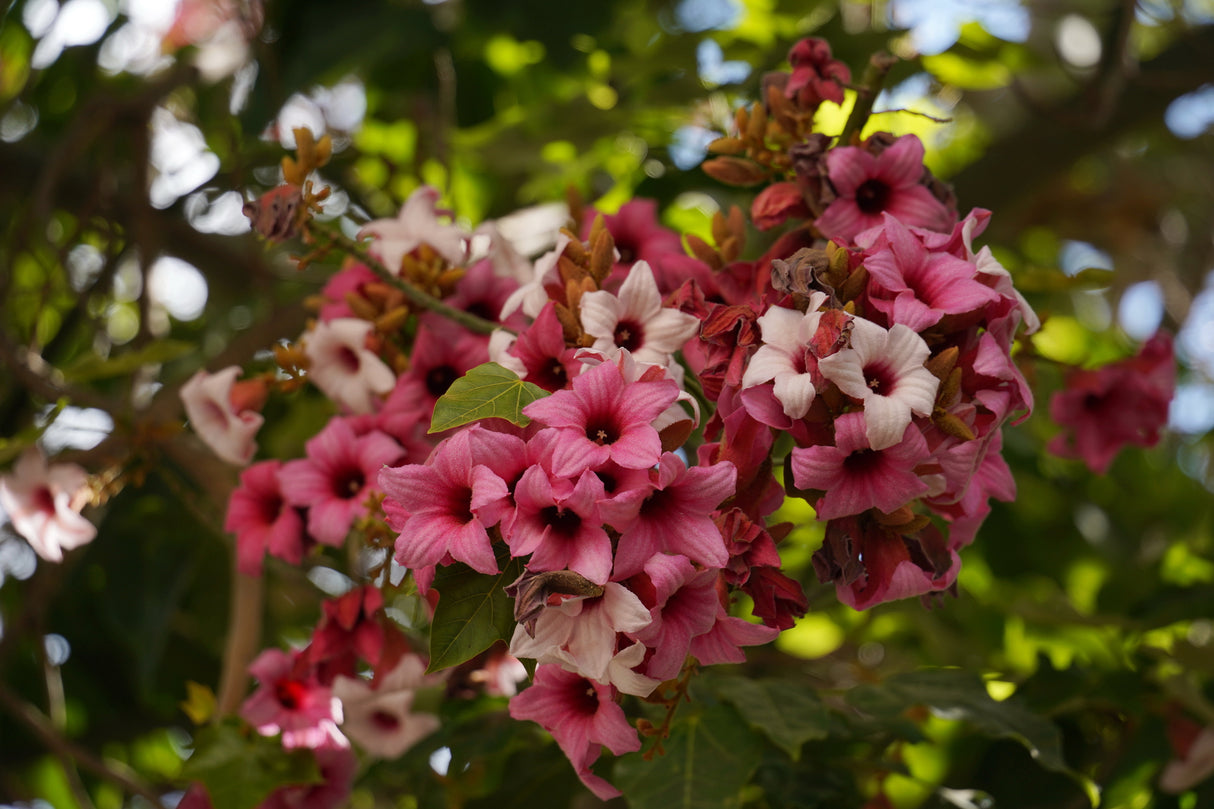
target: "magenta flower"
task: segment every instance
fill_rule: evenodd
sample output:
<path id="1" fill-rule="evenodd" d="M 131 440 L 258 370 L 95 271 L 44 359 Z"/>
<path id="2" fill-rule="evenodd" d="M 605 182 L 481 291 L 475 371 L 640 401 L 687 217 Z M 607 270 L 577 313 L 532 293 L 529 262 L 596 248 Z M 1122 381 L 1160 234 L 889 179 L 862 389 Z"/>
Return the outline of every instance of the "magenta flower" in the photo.
<path id="1" fill-rule="evenodd" d="M 639 573 L 653 554 L 662 553 L 679 554 L 704 567 L 721 568 L 728 563 L 729 557 L 724 540 L 711 516 L 717 506 L 735 492 L 736 468 L 729 462 L 688 468 L 676 454 L 666 453 L 661 458 L 652 490 L 642 503 L 636 520 L 620 536 L 615 560 L 614 577 L 620 580 Z"/>
<path id="2" fill-rule="evenodd" d="M 535 721 L 548 730 L 573 765 L 580 779 L 602 801 L 621 795 L 619 791 L 606 781 L 590 772 L 590 767 L 598 758 L 604 745 L 616 756 L 636 751 L 641 747 L 639 736 L 629 723 L 622 709 L 614 700 L 615 689 L 551 665 L 537 667 L 533 685 L 511 699 L 509 713 L 514 719 Z"/>
<path id="3" fill-rule="evenodd" d="M 554 303 L 548 301 L 533 323 L 515 336 L 503 330 L 495 331 L 490 339 L 489 348 L 490 360 L 512 370 L 521 378 L 552 392 L 566 388 L 582 369 L 582 363 L 576 359 L 577 349 L 566 347 L 563 329 L 556 316 Z"/>
<path id="4" fill-rule="evenodd" d="M 644 672 L 659 681 L 670 679 L 678 675 L 690 650 L 693 638 L 711 631 L 716 623 L 720 603 L 716 588 L 719 570 L 697 570 L 686 557 L 659 554 L 650 558 L 644 566 L 644 573 L 651 584 L 654 603 L 650 608 L 652 623 L 632 636 L 653 650 Z"/>
<path id="5" fill-rule="evenodd" d="M 412 464 L 383 470 L 379 475 L 379 484 L 390 501 L 394 501 L 408 514 L 396 543 L 396 561 L 410 568 L 434 566 L 448 558 L 465 563 L 481 573 L 497 573 L 498 566 L 487 529 L 500 521 L 511 503 L 506 482 L 492 469 L 479 461 L 480 452 L 474 452 L 472 430 L 462 430 L 440 444 L 425 465 Z M 516 437 L 481 429 L 481 439 L 489 445 L 498 440 L 505 456 L 519 450 L 521 442 Z"/>
<path id="6" fill-rule="evenodd" d="M 824 491 L 815 506 L 818 518 L 824 520 L 862 513 L 872 507 L 889 514 L 927 492 L 929 488 L 913 470 L 929 458 L 930 453 L 921 432 L 912 424 L 907 427 L 900 442 L 885 449 L 873 450 L 867 441 L 865 416 L 861 413 L 848 413 L 835 420 L 836 446 L 795 447 L 792 451 L 791 464 L 796 485 L 802 489 Z"/>
<path id="7" fill-rule="evenodd" d="M 282 786 L 274 791 L 256 809 L 335 809 L 346 804 L 358 769 L 358 759 L 343 736 L 334 729 L 328 742 L 312 751 L 318 767 L 321 779 L 318 783 Z"/>
<path id="8" fill-rule="evenodd" d="M 400 376 L 380 411 L 379 420 L 382 429 L 392 435 L 411 435 L 419 424 L 429 428 L 436 400 L 448 391 L 451 385 L 468 371 L 488 360 L 487 338 L 473 334 L 443 319 L 422 316 L 411 356 L 410 370 Z"/>
<path id="9" fill-rule="evenodd" d="M 929 252 L 921 237 L 891 215 L 884 214 L 882 230 L 867 247 L 863 264 L 870 275 L 869 290 L 873 307 L 886 315 L 890 323 L 901 324 L 915 331 L 921 331 L 938 323 L 944 315 L 972 312 L 1001 301 L 1002 297 L 996 290 L 976 279 L 977 269 L 973 263 L 943 252 Z"/>
<path id="10" fill-rule="evenodd" d="M 572 390 L 563 390 L 527 405 L 522 412 L 542 425 L 558 431 L 558 438 L 553 447 L 553 475 L 571 477 L 611 460 L 626 468 L 645 469 L 657 463 L 661 454 L 661 441 L 652 423 L 679 396 L 678 386 L 671 380 L 626 383 L 619 368 L 613 362 L 605 362 L 580 374 L 573 382 Z"/>
<path id="11" fill-rule="evenodd" d="M 922 184 L 924 148 L 917 135 L 904 135 L 877 156 L 862 147 L 839 147 L 826 152 L 826 161 L 829 179 L 837 195 L 814 224 L 826 238 L 848 243 L 863 231 L 882 224 L 882 213 L 889 213 L 903 223 L 939 231 L 951 231 L 954 220 L 952 213 Z"/>
<path id="12" fill-rule="evenodd" d="M 306 549 L 303 518 L 299 509 L 288 503 L 283 494 L 279 479 L 282 463 L 277 460 L 269 460 L 252 465 L 240 474 L 241 485 L 233 491 L 229 500 L 224 529 L 235 534 L 237 550 L 237 568 L 242 574 L 261 575 L 263 558 L 266 553 L 292 564 L 300 564 Z"/>
<path id="13" fill-rule="evenodd" d="M 341 703 L 332 696 L 330 689 L 321 685 L 305 672 L 304 658 L 272 647 L 263 651 L 249 666 L 249 672 L 259 681 L 259 686 L 242 705 L 240 714 L 263 735 L 281 734 L 284 748 L 319 748 L 330 742 L 334 734 L 340 737 L 335 726 L 342 720 Z"/>
<path id="14" fill-rule="evenodd" d="M 588 470 L 582 473 L 575 483 L 563 478 L 551 479 L 541 466 L 532 466 L 524 472 L 514 490 L 515 517 L 505 539 L 515 557 L 531 556 L 527 569 L 537 572 L 571 570 L 598 584 L 605 584 L 612 573 L 612 543 L 602 524 L 597 504 L 606 497 L 601 480 Z"/>
<path id="15" fill-rule="evenodd" d="M 960 569 L 960 560 L 955 550 L 949 549 L 939 530 L 933 524 L 922 529 L 917 536 L 907 537 L 885 529 L 871 521 L 851 517 L 829 522 L 827 528 L 827 541 L 831 546 L 842 545 L 851 548 L 855 568 L 846 575 L 835 575 L 836 594 L 840 601 L 859 611 L 878 604 L 944 590 L 952 585 Z M 820 563 L 815 556 L 815 568 Z M 913 554 L 911 545 L 917 545 Z"/>
<path id="16" fill-rule="evenodd" d="M 222 459 L 237 466 L 248 465 L 256 450 L 254 438 L 264 420 L 261 414 L 249 409 L 238 409 L 233 402 L 232 391 L 241 370 L 238 366 L 230 366 L 212 375 L 200 369 L 181 388 L 179 392 L 193 431 Z"/>
<path id="17" fill-rule="evenodd" d="M 1054 394 L 1050 403 L 1051 418 L 1065 429 L 1046 448 L 1060 457 L 1081 458 L 1096 474 L 1103 474 L 1119 451 L 1126 445 L 1152 446 L 1158 442 L 1161 430 L 1167 421 L 1169 406 L 1175 387 L 1176 371 L 1171 337 L 1161 331 L 1145 343 L 1136 356 L 1093 370 L 1077 370 L 1067 378 L 1067 388 Z"/>
<path id="18" fill-rule="evenodd" d="M 382 467 L 399 461 L 403 453 L 399 444 L 389 436 L 379 431 L 372 431 L 357 437 L 349 420 L 334 417 L 324 429 L 305 444 L 307 458 L 287 462 L 278 473 L 282 490 L 289 504 L 308 509 L 307 532 L 319 542 L 336 547 L 342 544 L 353 521 L 363 511 L 367 497 L 376 487 L 376 478 Z"/>
<path id="19" fill-rule="evenodd" d="M 28 541 L 35 552 L 43 559 L 54 562 L 62 561 L 64 551 L 86 544 L 96 536 L 96 527 L 79 513 L 89 500 L 86 471 L 75 464 L 48 464 L 40 448 L 32 446 L 24 450 L 9 475 L 0 476 L 0 505 L 12 523 L 14 530 Z"/>
<path id="20" fill-rule="evenodd" d="M 345 266 L 331 277 L 322 290 L 322 296 L 329 301 L 321 306 L 319 313 L 321 320 L 326 322 L 340 318 L 351 318 L 356 316 L 347 301 L 347 295 L 353 294 L 361 297 L 361 293 L 366 284 L 376 282 L 380 279 L 363 263 L 354 263 Z"/>

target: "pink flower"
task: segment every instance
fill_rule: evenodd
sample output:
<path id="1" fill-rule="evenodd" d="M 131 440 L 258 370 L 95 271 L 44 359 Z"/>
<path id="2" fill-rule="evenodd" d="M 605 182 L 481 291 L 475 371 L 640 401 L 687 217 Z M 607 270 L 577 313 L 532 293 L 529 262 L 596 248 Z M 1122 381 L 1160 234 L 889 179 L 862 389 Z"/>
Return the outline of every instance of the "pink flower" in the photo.
<path id="1" fill-rule="evenodd" d="M 374 237 L 369 246 L 370 252 L 379 258 L 388 271 L 398 275 L 401 270 L 403 257 L 424 244 L 455 266 L 463 263 L 466 253 L 465 234 L 457 225 L 441 222 L 440 215 L 449 217 L 450 213 L 435 207 L 441 193 L 432 187 L 422 186 L 413 192 L 406 201 L 395 219 L 381 219 L 370 222 L 359 231 L 358 238 Z"/>
<path id="2" fill-rule="evenodd" d="M 233 387 L 242 370 L 237 366 L 231 366 L 213 374 L 199 370 L 180 388 L 180 395 L 191 425 L 200 438 L 222 459 L 233 464 L 243 466 L 249 463 L 256 449 L 254 437 L 264 420 L 261 414 L 249 409 L 238 409 L 233 402 Z"/>
<path id="3" fill-rule="evenodd" d="M 657 463 L 661 454 L 661 441 L 652 423 L 679 396 L 678 386 L 671 380 L 626 383 L 622 373 L 615 363 L 605 362 L 580 374 L 573 382 L 572 390 L 563 390 L 527 405 L 523 413 L 543 425 L 558 430 L 558 438 L 553 448 L 552 473 L 559 476 L 573 476 L 611 460 L 626 468 L 645 469 Z"/>
<path id="4" fill-rule="evenodd" d="M 666 452 L 660 460 L 652 490 L 641 504 L 637 518 L 620 536 L 615 560 L 614 577 L 623 578 L 639 573 L 653 554 L 662 553 L 679 554 L 704 567 L 720 568 L 725 566 L 729 559 L 724 540 L 711 515 L 717 506 L 735 491 L 736 470 L 730 462 L 688 468 L 676 454 Z"/>
<path id="5" fill-rule="evenodd" d="M 403 453 L 399 444 L 389 436 L 376 430 L 357 437 L 348 419 L 333 417 L 323 430 L 305 444 L 307 458 L 287 462 L 278 475 L 287 503 L 308 509 L 307 532 L 321 543 L 337 547 L 343 543 L 353 521 L 363 511 L 367 497 L 375 488 L 377 476 L 383 466 L 398 462 Z"/>
<path id="6" fill-rule="evenodd" d="M 385 394 L 392 390 L 396 380 L 395 374 L 377 355 L 366 347 L 367 338 L 372 334 L 373 326 L 370 322 L 355 318 L 340 318 L 325 322 L 319 322 L 304 339 L 304 351 L 309 360 L 308 378 L 333 401 L 353 413 L 366 415 L 374 410 L 378 395 Z"/>
<path id="7" fill-rule="evenodd" d="M 1136 356 L 1093 370 L 1077 370 L 1068 377 L 1066 390 L 1055 393 L 1050 402 L 1051 418 L 1065 429 L 1049 443 L 1047 450 L 1062 457 L 1081 458 L 1096 474 L 1103 474 L 1121 448 L 1127 445 L 1152 446 L 1158 442 L 1161 430 L 1167 421 L 1169 404 L 1174 393 L 1176 373 L 1171 336 L 1161 331 L 1145 343 Z"/>
<path id="8" fill-rule="evenodd" d="M 868 444 L 864 413 L 848 413 L 835 420 L 836 446 L 795 447 L 792 451 L 791 464 L 796 485 L 802 489 L 819 490 L 825 492 L 815 505 L 818 519 L 825 520 L 862 513 L 872 507 L 889 514 L 927 492 L 929 488 L 914 471 L 915 467 L 929 458 L 930 454 L 922 434 L 913 424 L 906 427 L 900 443 L 876 451 Z"/>
<path id="9" fill-rule="evenodd" d="M 514 371 L 519 377 L 551 392 L 567 388 L 571 380 L 582 370 L 582 363 L 576 359 L 577 349 L 567 347 L 562 327 L 556 315 L 554 302 L 548 301 L 533 322 L 516 336 L 502 330 L 495 331 L 490 339 L 489 348 L 490 360 Z"/>
<path id="10" fill-rule="evenodd" d="M 621 795 L 611 784 L 590 772 L 590 767 L 598 758 L 604 745 L 615 755 L 638 751 L 641 745 L 639 737 L 628 722 L 622 709 L 614 700 L 614 688 L 591 681 L 580 675 L 565 671 L 558 666 L 546 665 L 537 668 L 533 685 L 510 700 L 509 712 L 514 719 L 535 721 L 550 732 L 575 769 L 582 782 L 602 801 Z"/>
<path id="11" fill-rule="evenodd" d="M 503 517 L 510 505 L 510 492 L 501 476 L 482 461 L 486 455 L 500 454 L 504 458 L 523 455 L 523 444 L 517 437 L 478 428 L 480 439 L 474 439 L 473 430 L 462 430 L 440 444 L 425 465 L 408 465 L 383 470 L 379 475 L 379 483 L 389 500 L 394 501 L 408 514 L 396 543 L 396 561 L 410 568 L 433 566 L 449 558 L 466 564 L 481 573 L 497 573 L 498 566 L 487 530 Z"/>
<path id="12" fill-rule="evenodd" d="M 238 571 L 247 575 L 261 575 L 263 556 L 267 553 L 291 564 L 300 564 L 306 547 L 303 531 L 303 519 L 298 509 L 286 501 L 279 482 L 280 460 L 269 460 L 252 465 L 241 473 L 241 485 L 233 491 L 229 500 L 224 529 L 236 535 Z"/>
<path id="13" fill-rule="evenodd" d="M 240 714 L 263 735 L 281 734 L 284 748 L 319 748 L 329 743 L 334 735 L 341 737 L 336 728 L 342 717 L 340 702 L 332 696 L 329 688 L 322 686 L 306 673 L 305 658 L 273 648 L 264 651 L 249 665 L 249 671 L 259 681 L 259 686 L 242 705 Z"/>
<path id="14" fill-rule="evenodd" d="M 939 231 L 952 230 L 954 218 L 946 206 L 934 197 L 921 181 L 924 175 L 924 147 L 916 135 L 904 135 L 877 156 L 862 147 L 840 147 L 830 150 L 825 157 L 830 182 L 838 195 L 815 222 L 816 227 L 828 238 L 847 243 L 863 231 L 882 224 L 882 214 L 887 212 L 903 223 Z"/>
<path id="15" fill-rule="evenodd" d="M 849 347 L 818 361 L 821 374 L 835 383 L 843 393 L 863 402 L 868 444 L 872 450 L 881 450 L 898 444 L 913 415 L 928 416 L 933 412 L 939 381 L 924 365 L 931 352 L 923 338 L 899 322 L 888 331 L 870 321 L 858 317 L 853 319 Z"/>
<path id="16" fill-rule="evenodd" d="M 933 525 L 928 525 L 913 536 L 904 536 L 864 518 L 849 517 L 828 522 L 825 543 L 813 560 L 822 581 L 834 580 L 839 601 L 857 610 L 863 610 L 880 603 L 945 590 L 953 584 L 960 569 L 960 561 L 955 551 L 948 548 L 940 531 Z M 835 553 L 838 548 L 847 548 L 847 553 Z"/>
<path id="17" fill-rule="evenodd" d="M 316 784 L 288 785 L 275 790 L 257 809 L 336 809 L 344 804 L 349 797 L 354 779 L 358 769 L 358 761 L 345 738 L 335 728 L 330 734 L 328 742 L 312 750 L 322 779 Z"/>
<path id="18" fill-rule="evenodd" d="M 429 427 L 436 401 L 466 372 L 488 360 L 487 339 L 480 335 L 472 334 L 441 318 L 432 318 L 423 316 L 420 320 L 408 371 L 400 376 L 385 402 L 379 415 L 381 429 L 393 435 L 411 435 L 419 424 Z"/>
<path id="19" fill-rule="evenodd" d="M 644 602 L 653 601 L 649 611 L 653 619 L 649 625 L 632 636 L 654 651 L 644 671 L 647 675 L 661 681 L 677 676 L 691 648 L 692 639 L 711 631 L 716 623 L 720 604 L 716 589 L 719 572 L 715 570 L 698 570 L 683 556 L 659 554 L 650 558 L 644 567 L 644 575 L 653 587 L 650 593 L 641 595 Z"/>
<path id="20" fill-rule="evenodd" d="M 0 476 L 0 505 L 12 523 L 14 530 L 28 541 L 35 552 L 43 559 L 54 562 L 62 561 L 64 551 L 86 544 L 96 536 L 96 527 L 79 513 L 90 498 L 85 469 L 75 464 L 48 464 L 40 448 L 32 446 L 24 450 L 8 475 Z"/>
<path id="21" fill-rule="evenodd" d="M 415 713 L 412 709 L 417 690 L 441 682 L 441 677 L 425 677 L 425 663 L 415 653 L 406 656 L 383 678 L 370 683 L 360 678 L 338 676 L 334 682 L 333 693 L 341 702 L 344 719 L 341 727 L 345 734 L 365 751 L 380 758 L 397 758 L 423 738 L 437 730 L 440 724 L 438 717 L 428 713 Z"/>
<path id="22" fill-rule="evenodd" d="M 319 313 L 322 321 L 329 321 L 340 318 L 356 317 L 347 300 L 347 296 L 352 294 L 361 297 L 362 290 L 369 283 L 377 282 L 380 278 L 363 263 L 354 263 L 345 266 L 331 277 L 322 290 L 323 297 L 329 301 L 321 306 Z"/>

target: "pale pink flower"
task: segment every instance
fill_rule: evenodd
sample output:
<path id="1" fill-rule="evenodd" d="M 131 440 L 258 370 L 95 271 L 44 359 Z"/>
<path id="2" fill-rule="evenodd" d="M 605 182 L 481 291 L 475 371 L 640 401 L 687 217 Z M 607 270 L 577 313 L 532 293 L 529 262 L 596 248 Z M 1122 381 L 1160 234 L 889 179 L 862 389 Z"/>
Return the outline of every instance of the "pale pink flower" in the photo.
<path id="1" fill-rule="evenodd" d="M 263 558 L 266 553 L 293 564 L 300 564 L 306 548 L 303 519 L 298 508 L 288 503 L 283 494 L 278 476 L 282 463 L 277 460 L 268 460 L 252 465 L 241 473 L 241 485 L 230 495 L 224 529 L 236 535 L 237 569 L 245 575 L 261 575 Z"/>
<path id="2" fill-rule="evenodd" d="M 669 359 L 699 329 L 699 320 L 693 315 L 662 306 L 662 297 L 650 267 L 645 261 L 637 261 L 616 294 L 603 290 L 586 293 L 581 297 L 580 306 L 581 322 L 587 335 L 595 338 L 593 349 L 606 352 L 616 348 L 627 349 L 639 362 L 666 365 Z"/>
<path id="3" fill-rule="evenodd" d="M 510 700 L 509 712 L 514 719 L 535 721 L 550 732 L 575 769 L 582 782 L 601 800 L 608 800 L 621 794 L 612 785 L 590 771 L 590 767 L 598 758 L 604 745 L 616 756 L 639 750 L 642 745 L 636 731 L 629 723 L 620 705 L 615 702 L 615 689 L 552 665 L 537 667 L 534 684 Z"/>
<path id="4" fill-rule="evenodd" d="M 626 383 L 621 371 L 615 363 L 605 362 L 580 374 L 573 382 L 572 390 L 563 390 L 529 404 L 522 411 L 541 425 L 558 430 L 558 439 L 552 450 L 552 473 L 561 476 L 573 476 L 611 460 L 626 468 L 645 469 L 657 463 L 661 454 L 661 440 L 652 422 L 679 396 L 677 385 L 671 380 Z"/>
<path id="5" fill-rule="evenodd" d="M 440 722 L 437 716 L 427 713 L 416 713 L 412 711 L 416 690 L 442 682 L 440 677 L 425 677 L 425 663 L 415 654 L 406 654 L 390 672 L 374 683 L 358 678 L 339 676 L 334 679 L 333 693 L 341 702 L 344 719 L 341 730 L 365 751 L 381 758 L 391 759 L 399 756 L 422 739 L 438 729 Z"/>
<path id="6" fill-rule="evenodd" d="M 1176 756 L 1165 765 L 1159 777 L 1160 790 L 1169 794 L 1178 795 L 1191 789 L 1209 778 L 1214 772 L 1214 727 L 1200 727 L 1183 716 L 1168 720 L 1168 737 Z"/>
<path id="7" fill-rule="evenodd" d="M 86 471 L 76 464 L 48 464 L 40 448 L 32 446 L 24 450 L 8 475 L 0 476 L 0 504 L 17 533 L 26 539 L 41 558 L 54 562 L 62 561 L 63 552 L 90 542 L 96 535 L 96 527 L 79 513 L 89 500 Z"/>
<path id="8" fill-rule="evenodd" d="M 264 420 L 261 414 L 249 409 L 238 410 L 232 400 L 233 387 L 242 370 L 237 366 L 231 366 L 213 374 L 199 370 L 181 388 L 179 393 L 194 432 L 222 459 L 236 465 L 248 465 L 256 450 L 254 438 Z"/>
<path id="9" fill-rule="evenodd" d="M 398 462 L 403 454 L 402 447 L 392 438 L 376 429 L 358 436 L 349 420 L 334 417 L 324 429 L 305 444 L 307 458 L 288 461 L 279 472 L 279 481 L 288 504 L 308 509 L 307 532 L 321 543 L 336 547 L 342 544 L 355 518 L 364 511 L 367 498 L 376 488 L 376 480 L 380 470 L 386 465 Z"/>
<path id="10" fill-rule="evenodd" d="M 861 513 L 872 507 L 889 514 L 929 491 L 929 487 L 913 470 L 931 455 L 922 434 L 914 425 L 908 425 L 900 442 L 890 447 L 879 450 L 872 449 L 866 437 L 865 414 L 856 412 L 839 416 L 835 422 L 835 446 L 794 447 L 791 454 L 791 465 L 796 486 L 802 489 L 819 490 L 825 492 L 814 506 L 819 519 L 826 520 Z"/>
<path id="11" fill-rule="evenodd" d="M 637 673 L 634 669 L 645 657 L 644 645 L 633 643 L 619 650 L 620 635 L 640 632 L 652 622 L 650 612 L 633 592 L 617 582 L 607 582 L 602 597 L 570 597 L 555 605 L 544 608 L 535 620 L 533 635 L 521 623 L 516 628 L 509 647 L 512 655 L 536 660 L 540 664 L 555 664 L 600 683 L 611 683 L 622 692 L 644 697 L 651 693 L 660 681 Z"/>
<path id="12" fill-rule="evenodd" d="M 762 336 L 763 344 L 750 359 L 742 378 L 743 389 L 767 383 L 773 383 L 773 393 L 789 418 L 800 419 L 807 413 L 816 393 L 812 374 L 817 359 L 810 349 L 810 345 L 818 329 L 822 314 L 818 309 L 827 299 L 823 292 L 815 292 L 810 295 L 806 312 L 774 306 L 757 320 Z"/>
<path id="13" fill-rule="evenodd" d="M 330 689 L 323 686 L 306 672 L 303 657 L 274 648 L 263 651 L 249 666 L 249 671 L 259 682 L 258 688 L 243 703 L 239 714 L 265 736 L 281 733 L 284 748 L 318 748 L 330 743 L 334 735 L 341 737 L 336 727 L 342 720 L 341 703 L 333 696 Z"/>
<path id="14" fill-rule="evenodd" d="M 508 296 L 501 309 L 499 317 L 503 321 L 519 310 L 531 318 L 536 318 L 550 298 L 546 286 L 551 283 L 557 283 L 557 264 L 571 238 L 562 233 L 558 238 L 554 248 L 546 253 L 515 277 L 520 286 Z"/>
<path id="15" fill-rule="evenodd" d="M 863 231 L 882 224 L 882 213 L 889 213 L 903 223 L 940 231 L 949 231 L 955 219 L 946 206 L 934 197 L 922 181 L 924 174 L 924 147 L 916 135 L 904 135 L 877 156 L 862 147 L 841 147 L 829 150 L 825 158 L 829 179 L 837 195 L 814 224 L 828 238 L 847 243 Z"/>
<path id="16" fill-rule="evenodd" d="M 377 355 L 366 347 L 366 342 L 373 329 L 373 323 L 355 318 L 340 318 L 325 322 L 319 322 L 304 339 L 304 351 L 309 359 L 308 378 L 333 401 L 355 414 L 367 414 L 374 410 L 378 395 L 386 394 L 392 390 L 396 382 L 395 374 Z"/>
<path id="17" fill-rule="evenodd" d="M 868 443 L 872 450 L 882 450 L 899 443 L 914 414 L 927 417 L 933 412 L 939 381 L 924 365 L 930 354 L 930 349 L 921 337 L 911 329 L 899 323 L 888 330 L 858 316 L 852 323 L 849 347 L 818 361 L 821 374 L 835 383 L 841 391 L 863 403 Z"/>
<path id="18" fill-rule="evenodd" d="M 413 192 L 405 202 L 396 218 L 375 220 L 364 226 L 358 233 L 358 239 L 373 237 L 368 250 L 393 274 L 400 274 L 403 257 L 423 244 L 427 245 L 453 265 L 463 264 L 466 256 L 466 234 L 455 224 L 441 221 L 450 217 L 450 212 L 438 209 L 435 205 L 440 197 L 439 191 L 429 186 L 422 186 Z"/>

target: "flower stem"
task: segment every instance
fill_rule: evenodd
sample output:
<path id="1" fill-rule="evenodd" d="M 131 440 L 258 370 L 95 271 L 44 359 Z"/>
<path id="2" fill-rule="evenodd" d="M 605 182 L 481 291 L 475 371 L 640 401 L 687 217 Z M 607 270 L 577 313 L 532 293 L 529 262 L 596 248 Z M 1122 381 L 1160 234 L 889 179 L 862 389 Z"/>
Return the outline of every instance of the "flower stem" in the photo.
<path id="1" fill-rule="evenodd" d="M 873 105 L 889 72 L 898 61 L 896 57 L 884 52 L 878 52 L 871 56 L 860 83 L 855 89 L 857 94 L 856 102 L 838 139 L 839 145 L 850 145 L 851 138 L 860 136 L 872 112 Z"/>

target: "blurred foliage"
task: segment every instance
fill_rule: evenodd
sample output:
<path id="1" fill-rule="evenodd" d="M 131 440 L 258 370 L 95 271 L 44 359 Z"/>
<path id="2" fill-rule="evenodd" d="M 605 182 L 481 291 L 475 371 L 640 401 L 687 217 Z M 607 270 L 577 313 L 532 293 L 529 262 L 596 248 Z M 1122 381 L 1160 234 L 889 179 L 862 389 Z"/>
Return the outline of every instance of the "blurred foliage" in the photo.
<path id="1" fill-rule="evenodd" d="M 1123 291 L 1142 280 L 1159 285 L 1165 328 L 1206 335 L 1186 348 L 1187 380 L 1207 384 L 1209 325 L 1188 318 L 1214 264 L 1214 135 L 1179 138 L 1163 122 L 1173 101 L 1214 81 L 1209 4 L 1176 0 L 1008 5 L 1031 18 L 1025 41 L 1010 42 L 970 20 L 947 51 L 920 57 L 885 5 L 838 0 L 605 0 L 597 3 L 377 0 L 269 2 L 247 67 L 234 78 L 204 79 L 192 64 L 201 47 L 166 54 L 152 71 L 108 68 L 131 29 L 123 4 L 97 2 L 110 19 L 102 34 L 46 57 L 44 20 L 56 0 L 15 0 L 0 24 L 0 453 L 6 461 L 38 436 L 71 435 L 83 412 L 105 411 L 114 424 L 100 442 L 77 441 L 65 455 L 109 476 L 112 497 L 94 512 L 100 538 L 59 566 L 38 563 L 15 535 L 0 535 L 0 799 L 98 808 L 142 805 L 20 724 L 13 700 L 38 707 L 61 737 L 165 792 L 183 787 L 181 763 L 198 733 L 225 734 L 224 758 L 186 765 L 217 784 L 250 766 L 245 739 L 225 724 L 198 731 L 182 708 L 191 682 L 216 683 L 225 653 L 232 542 L 219 528 L 235 476 L 184 433 L 176 389 L 198 367 L 268 367 L 267 347 L 297 334 L 330 266 L 298 271 L 251 236 L 232 205 L 277 183 L 285 103 L 328 126 L 337 148 L 324 176 L 341 189 L 327 210 L 359 220 L 393 215 L 413 188 L 429 182 L 468 224 L 564 198 L 568 187 L 605 212 L 638 195 L 657 199 L 667 225 L 704 235 L 711 212 L 749 200 L 690 168 L 704 131 L 718 132 L 800 36 L 823 36 L 855 72 L 880 48 L 904 58 L 890 75 L 891 104 L 930 115 L 877 114 L 869 126 L 923 136 L 934 171 L 954 182 L 962 211 L 976 205 L 995 211 L 986 237 L 1048 326 L 1021 351 L 1039 400 L 1036 416 L 1007 433 L 1004 453 L 1018 480 L 1018 501 L 997 506 L 963 559 L 957 598 L 887 605 L 862 614 L 840 606 L 807 564 L 822 532 L 789 506 L 798 527 L 781 550 L 791 571 L 805 582 L 813 609 L 800 625 L 737 670 L 701 677 L 674 720 L 661 757 L 637 752 L 615 761 L 612 776 L 638 806 L 859 807 L 881 789 L 898 807 L 1193 807 L 1214 805 L 1214 781 L 1178 797 L 1157 792 L 1169 719 L 1178 713 L 1214 726 L 1214 509 L 1208 435 L 1173 435 L 1155 450 L 1123 452 L 1105 478 L 1043 452 L 1054 432 L 1046 406 L 1067 365 L 1097 366 L 1134 350 L 1113 317 Z M 443 728 L 397 761 L 366 764 L 350 807 L 585 805 L 586 796 L 560 750 L 535 727 L 506 719 L 501 699 L 443 703 Z M 304 570 L 268 565 L 263 643 L 306 638 L 322 596 Z M 289 458 L 327 417 L 323 401 L 303 395 L 269 406 L 262 450 Z M 1086 242 L 1108 257 L 1108 267 L 1059 271 L 1066 242 Z M 192 276 L 163 269 L 171 256 L 201 273 L 206 305 L 192 313 L 177 298 Z M 1095 59 L 1076 64 L 1061 33 L 1079 26 L 1101 45 Z M 366 102 L 361 114 L 342 111 L 338 90 Z M 51 659 L 49 636 L 66 642 L 67 656 Z M 430 757 L 445 748 L 451 761 L 440 774 Z M 263 792 L 288 775 L 256 782 Z"/>

